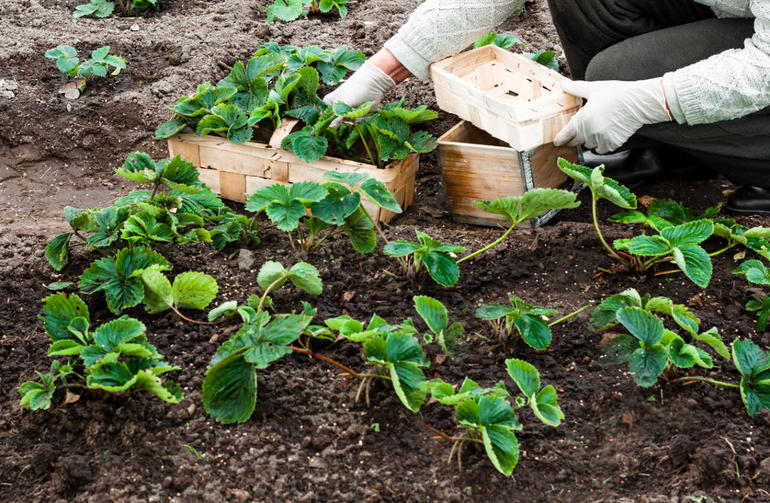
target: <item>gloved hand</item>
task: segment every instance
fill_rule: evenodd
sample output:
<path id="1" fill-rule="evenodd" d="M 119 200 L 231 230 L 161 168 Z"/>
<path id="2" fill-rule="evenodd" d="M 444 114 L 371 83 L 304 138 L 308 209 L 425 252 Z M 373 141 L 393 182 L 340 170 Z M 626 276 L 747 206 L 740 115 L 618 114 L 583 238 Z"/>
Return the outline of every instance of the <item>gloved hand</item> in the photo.
<path id="1" fill-rule="evenodd" d="M 394 80 L 378 67 L 369 61 L 367 61 L 357 70 L 343 83 L 335 90 L 324 97 L 323 101 L 328 105 L 339 102 L 343 102 L 348 105 L 354 108 L 364 103 L 371 101 L 375 102 L 374 108 L 379 106 L 385 94 L 396 86 Z"/>
<path id="2" fill-rule="evenodd" d="M 564 91 L 570 94 L 587 99 L 587 103 L 574 115 L 570 121 L 557 135 L 554 140 L 555 145 L 582 146 L 599 154 L 609 153 L 620 147 L 643 125 L 671 121 L 672 118 L 668 110 L 661 78 L 639 81 L 577 81 L 565 83 L 563 87 Z"/>

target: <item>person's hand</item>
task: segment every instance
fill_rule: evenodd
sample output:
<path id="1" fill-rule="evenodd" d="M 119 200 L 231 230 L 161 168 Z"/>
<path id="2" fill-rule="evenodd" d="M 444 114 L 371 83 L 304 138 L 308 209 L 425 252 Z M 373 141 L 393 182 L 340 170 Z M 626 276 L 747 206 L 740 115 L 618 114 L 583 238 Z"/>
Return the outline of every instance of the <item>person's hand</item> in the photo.
<path id="1" fill-rule="evenodd" d="M 600 154 L 612 152 L 622 146 L 638 129 L 647 124 L 653 124 L 673 120 L 668 110 L 661 78 L 640 81 L 597 81 L 593 82 L 579 81 L 564 83 L 563 90 L 570 94 L 587 99 L 587 103 L 574 115 L 570 121 L 557 135 L 554 140 L 554 145 L 583 146 Z"/>
<path id="2" fill-rule="evenodd" d="M 338 102 L 342 102 L 354 108 L 366 102 L 375 102 L 373 109 L 379 106 L 385 94 L 397 85 L 392 78 L 370 61 L 367 61 L 342 84 L 335 90 L 325 96 L 323 100 L 328 106 Z"/>

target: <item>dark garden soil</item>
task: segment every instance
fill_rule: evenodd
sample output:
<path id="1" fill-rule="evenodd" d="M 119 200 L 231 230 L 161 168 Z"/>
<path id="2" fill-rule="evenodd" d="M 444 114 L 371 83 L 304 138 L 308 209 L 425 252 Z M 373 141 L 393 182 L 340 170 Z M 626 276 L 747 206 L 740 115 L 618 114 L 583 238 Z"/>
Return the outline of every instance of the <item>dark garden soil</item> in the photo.
<path id="1" fill-rule="evenodd" d="M 680 274 L 658 276 L 596 275 L 598 267 L 611 267 L 593 232 L 585 193 L 582 208 L 560 214 L 554 223 L 538 230 L 521 230 L 502 245 L 463 267 L 458 287 L 443 290 L 424 277 L 415 284 L 392 277 L 396 265 L 380 253 L 356 255 L 344 239 L 329 241 L 313 254 L 291 252 L 284 235 L 263 222 L 262 245 L 245 251 L 232 246 L 219 253 L 201 245 L 162 249 L 177 271 L 198 270 L 213 275 L 221 286 L 218 301 L 241 300 L 256 289 L 256 271 L 265 260 L 308 261 L 320 268 L 325 293 L 314 299 L 288 288 L 275 294 L 275 303 L 284 313 L 310 300 L 322 319 L 344 313 L 366 320 L 375 312 L 393 323 L 414 315 L 411 296 L 424 293 L 442 300 L 467 329 L 466 351 L 448 360 L 429 345 L 429 374 L 458 384 L 465 375 L 487 386 L 505 377 L 503 361 L 513 355 L 530 361 L 557 390 L 566 419 L 560 428 L 545 427 L 526 411 L 522 413 L 521 460 L 512 477 L 500 475 L 481 452 L 465 449 L 461 469 L 445 462 L 451 447 L 418 424 L 419 419 L 451 434 L 455 432 L 451 412 L 432 401 L 417 415 L 406 411 L 391 391 L 375 385 L 369 406 L 354 401 L 357 383 L 337 376 L 337 369 L 304 356 L 289 355 L 259 374 L 259 399 L 252 420 L 236 426 L 220 426 L 206 415 L 201 403 L 201 382 L 212 353 L 238 326 L 199 327 L 169 315 L 149 316 L 138 308 L 127 311 L 147 324 L 150 340 L 180 371 L 171 374 L 187 395 L 180 405 L 165 404 L 147 394 L 107 398 L 85 395 L 67 405 L 62 391 L 48 412 L 21 411 L 17 386 L 49 367 L 48 342 L 37 317 L 48 282 L 75 279 L 92 258 L 78 253 L 61 275 L 51 270 L 42 254 L 45 241 L 64 227 L 63 206 L 102 206 L 129 189 L 111 173 L 132 149 L 163 157 L 165 145 L 150 138 L 155 126 L 167 117 L 171 102 L 203 80 L 217 80 L 225 74 L 223 66 L 245 58 L 262 42 L 351 46 L 371 54 L 397 29 L 418 1 L 367 0 L 353 6 L 346 20 L 318 17 L 283 25 L 264 25 L 265 0 L 172 0 L 166 9 L 143 17 L 72 20 L 70 14 L 77 0 L 5 0 L 0 3 L 0 239 L 0 447 L 0 501 L 176 502 L 271 501 L 558 501 L 627 502 L 770 501 L 770 413 L 748 418 L 738 393 L 698 384 L 686 386 L 663 382 L 648 390 L 637 387 L 626 370 L 601 360 L 601 335 L 586 330 L 587 311 L 556 327 L 551 349 L 538 353 L 519 343 L 508 349 L 490 340 L 490 328 L 472 316 L 479 303 L 503 301 L 509 292 L 564 314 L 630 287 L 687 304 L 701 319 L 703 329 L 716 325 L 727 341 L 747 335 L 764 347 L 770 346 L 770 335 L 754 333 L 754 320 L 742 307 L 749 295 L 746 282 L 730 273 L 736 264 L 731 253 L 715 257 L 712 284 L 703 292 Z M 435 153 L 422 158 L 415 205 L 385 229 L 390 238 L 411 238 L 419 228 L 442 240 L 474 248 L 495 238 L 501 231 L 455 224 L 450 220 Z M 94 83 L 78 101 L 67 101 L 55 92 L 66 81 L 42 52 L 63 42 L 84 53 L 107 43 L 130 62 L 128 70 L 107 83 Z M 635 188 L 637 195 L 675 198 L 698 210 L 722 201 L 728 182 L 670 180 Z M 541 0 L 520 19 L 509 21 L 504 30 L 517 32 L 535 50 L 553 48 L 557 43 Z M 357 346 L 346 342 L 315 349 L 359 370 L 363 363 Z M 435 105 L 430 84 L 411 82 L 398 88 L 412 104 Z M 111 319 L 102 297 L 87 298 L 95 322 Z M 456 120 L 444 113 L 430 128 L 441 134 Z M 726 362 L 718 375 L 734 382 L 738 376 Z M 608 226 L 608 238 L 621 237 L 629 228 Z M 743 218 L 745 225 L 770 225 L 767 218 Z"/>

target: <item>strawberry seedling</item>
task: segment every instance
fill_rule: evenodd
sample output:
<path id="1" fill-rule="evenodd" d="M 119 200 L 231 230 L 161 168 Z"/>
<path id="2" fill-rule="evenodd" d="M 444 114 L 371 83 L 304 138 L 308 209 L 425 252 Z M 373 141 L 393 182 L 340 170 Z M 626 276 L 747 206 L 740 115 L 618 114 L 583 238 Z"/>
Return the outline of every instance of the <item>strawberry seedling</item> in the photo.
<path id="1" fill-rule="evenodd" d="M 754 259 L 745 261 L 736 269 L 732 272 L 735 274 L 744 275 L 750 283 L 763 286 L 770 285 L 770 270 L 759 260 Z M 770 295 L 753 294 L 751 299 L 746 304 L 745 309 L 750 312 L 756 312 L 758 317 L 756 324 L 756 330 L 761 332 L 766 330 L 770 316 Z"/>
<path id="2" fill-rule="evenodd" d="M 516 36 L 511 34 L 499 34 L 492 32 L 482 35 L 482 36 L 474 42 L 473 48 L 478 48 L 492 44 L 504 49 L 511 49 L 515 45 L 521 48 L 525 47 L 525 43 Z"/>
<path id="3" fill-rule="evenodd" d="M 413 299 L 415 309 L 425 322 L 428 327 L 430 332 L 423 335 L 426 343 L 436 342 L 445 354 L 453 357 L 461 348 L 463 339 L 466 331 L 460 322 L 455 322 L 450 325 L 448 318 L 448 312 L 445 306 L 439 301 L 433 298 L 426 296 L 415 296 Z"/>
<path id="4" fill-rule="evenodd" d="M 614 180 L 603 176 L 603 165 L 593 169 L 571 163 L 561 158 L 558 161 L 559 168 L 570 177 L 587 185 L 592 192 L 592 211 L 594 227 L 603 246 L 611 257 L 628 269 L 637 272 L 646 272 L 659 263 L 672 262 L 691 280 L 703 289 L 709 284 L 712 274 L 712 266 L 710 255 L 699 245 L 714 233 L 714 223 L 706 218 L 684 222 L 677 225 L 655 216 L 644 216 L 640 211 L 614 217 L 616 221 L 630 222 L 636 220 L 650 224 L 656 235 L 642 235 L 629 239 L 620 239 L 613 241 L 614 248 L 609 246 L 602 235 L 598 221 L 596 209 L 598 199 L 605 199 L 622 208 L 632 210 L 637 207 L 636 196 L 625 187 Z"/>
<path id="5" fill-rule="evenodd" d="M 697 365 L 702 368 L 710 369 L 714 367 L 711 355 L 693 343 L 698 342 L 704 343 L 725 359 L 729 359 L 729 352 L 715 327 L 703 332 L 699 332 L 700 320 L 683 305 L 676 304 L 667 297 L 640 296 L 636 290 L 630 289 L 605 299 L 593 312 L 589 325 L 590 330 L 601 331 L 620 325 L 629 332 L 614 336 L 604 349 L 613 363 L 628 363 L 635 382 L 641 387 L 652 387 L 666 370 L 672 373 L 679 369 L 687 369 Z M 677 333 L 666 328 L 663 319 L 658 314 L 669 316 L 686 333 L 692 342 L 687 342 Z"/>
<path id="6" fill-rule="evenodd" d="M 45 250 L 47 259 L 54 269 L 61 270 L 67 265 L 71 246 L 80 245 L 92 250 L 114 251 L 121 240 L 132 246 L 152 246 L 162 243 L 174 242 L 180 244 L 202 241 L 211 243 L 212 247 L 221 250 L 229 243 L 240 240 L 255 244 L 259 243 L 256 223 L 226 207 L 220 199 L 199 181 L 196 167 L 178 157 L 155 162 L 146 154 L 135 152 L 129 155 L 125 163 L 116 170 L 117 174 L 135 182 L 152 184 L 152 190 L 136 190 L 116 200 L 113 206 L 88 210 L 66 207 L 64 213 L 72 231 L 55 236 L 47 245 Z M 71 244 L 73 236 L 78 239 L 80 243 Z M 205 224 L 214 224 L 213 228 L 205 229 Z"/>
<path id="7" fill-rule="evenodd" d="M 57 293 L 44 299 L 42 312 L 39 316 L 52 343 L 48 351 L 49 356 L 79 357 L 83 375 L 75 371 L 76 363 L 52 364 L 49 374 L 40 374 L 41 383 L 27 381 L 18 389 L 22 395 L 21 406 L 33 409 L 48 409 L 58 380 L 65 386 L 73 386 L 66 381 L 70 375 L 85 379 L 85 388 L 102 390 L 112 393 L 121 393 L 129 391 L 149 391 L 166 402 L 177 403 L 183 398 L 178 386 L 170 381 L 163 382 L 161 375 L 180 368 L 167 364 L 154 346 L 147 341 L 145 325 L 137 320 L 124 316 L 101 325 L 92 331 L 88 308 L 79 296 Z"/>
<path id="8" fill-rule="evenodd" d="M 126 61 L 122 57 L 109 54 L 110 46 L 104 46 L 92 51 L 90 59 L 82 61 L 77 57 L 77 52 L 75 48 L 67 45 L 60 45 L 45 52 L 45 58 L 56 60 L 57 68 L 63 73 L 71 77 L 75 77 L 79 80 L 73 84 L 77 89 L 77 95 L 72 97 L 77 98 L 81 92 L 85 90 L 88 80 L 97 77 L 107 77 L 109 69 L 113 68 L 109 75 L 118 75 L 126 66 Z"/>
<path id="9" fill-rule="evenodd" d="M 476 317 L 489 321 L 494 329 L 497 336 L 501 341 L 506 342 L 513 336 L 514 329 L 525 343 L 536 350 L 544 350 L 548 348 L 552 338 L 551 327 L 568 319 L 578 314 L 589 307 L 589 304 L 572 313 L 551 323 L 546 323 L 548 317 L 559 313 L 555 310 L 530 305 L 522 299 L 509 293 L 509 305 L 493 304 L 486 304 L 479 307 L 476 311 Z"/>
<path id="10" fill-rule="evenodd" d="M 399 259 L 403 272 L 407 277 L 412 278 L 425 266 L 432 278 L 442 286 L 451 287 L 459 280 L 459 264 L 489 250 L 500 243 L 521 223 L 540 216 L 551 210 L 577 207 L 580 203 L 575 201 L 577 195 L 570 191 L 555 189 L 532 189 L 523 195 L 500 198 L 493 201 L 477 201 L 476 205 L 483 210 L 500 216 L 512 225 L 495 241 L 457 260 L 451 255 L 464 252 L 465 248 L 439 242 L 424 233 L 417 231 L 418 243 L 406 241 L 394 241 L 387 244 L 383 250 L 385 254 Z"/>
<path id="11" fill-rule="evenodd" d="M 361 204 L 363 198 L 393 213 L 401 213 L 401 208 L 383 183 L 364 174 L 328 172 L 323 177 L 331 181 L 322 184 L 310 181 L 295 183 L 289 187 L 280 183 L 257 189 L 247 200 L 245 209 L 258 213 L 265 212 L 267 216 L 279 229 L 288 233 L 291 244 L 295 247 L 291 232 L 296 231 L 298 248 L 311 252 L 330 237 L 343 233 L 347 235 L 354 249 L 360 253 L 371 253 L 376 245 L 375 222 Z M 304 234 L 300 225 L 305 228 Z"/>
<path id="12" fill-rule="evenodd" d="M 86 4 L 77 5 L 73 13 L 73 17 L 78 18 L 93 15 L 94 17 L 101 18 L 109 17 L 115 11 L 115 2 L 104 0 L 91 0 Z M 157 7 L 163 2 L 168 0 L 118 0 L 118 5 L 122 14 L 126 16 L 132 16 L 137 14 L 137 11 L 143 11 L 153 7 Z"/>
<path id="13" fill-rule="evenodd" d="M 511 396 L 502 380 L 494 388 L 483 388 L 467 377 L 457 392 L 452 385 L 440 379 L 433 379 L 426 384 L 426 388 L 438 402 L 455 407 L 455 420 L 464 433 L 458 437 L 441 436 L 454 444 L 449 457 L 450 463 L 455 454 L 460 464 L 462 446 L 466 443 L 476 444 L 483 447 L 488 457 L 498 471 L 506 475 L 511 475 L 519 460 L 519 446 L 515 432 L 523 429 L 515 411 L 529 406 L 537 418 L 547 425 L 557 427 L 565 417 L 558 405 L 556 389 L 550 385 L 541 388 L 540 375 L 536 368 L 523 360 L 509 359 L 505 361 L 509 376 L 513 379 L 523 396 L 516 396 L 513 406 L 510 401 Z"/>
<path id="14" fill-rule="evenodd" d="M 261 46 L 247 63 L 236 62 L 228 76 L 218 82 L 215 86 L 208 82 L 199 85 L 194 95 L 180 98 L 174 106 L 175 118 L 160 125 L 155 132 L 156 139 L 168 139 L 186 127 L 194 129 L 198 135 L 213 133 L 227 138 L 234 143 L 241 143 L 252 139 L 253 128 L 259 126 L 274 129 L 280 126 L 282 118 L 286 117 L 302 119 L 306 124 L 315 123 L 325 106 L 318 95 L 321 83 L 335 86 L 348 72 L 358 69 L 365 59 L 361 52 L 348 50 L 345 45 L 333 50 L 325 50 L 315 46 L 300 48 L 293 46 L 281 46 L 272 42 Z"/>
<path id="15" fill-rule="evenodd" d="M 336 9 L 340 18 L 345 18 L 348 12 L 347 5 L 357 2 L 350 0 L 275 0 L 273 4 L 268 6 L 267 11 L 266 23 L 271 23 L 276 19 L 286 22 L 292 21 L 302 17 L 307 17 L 308 13 L 320 12 L 325 14 L 330 12 L 332 9 Z"/>

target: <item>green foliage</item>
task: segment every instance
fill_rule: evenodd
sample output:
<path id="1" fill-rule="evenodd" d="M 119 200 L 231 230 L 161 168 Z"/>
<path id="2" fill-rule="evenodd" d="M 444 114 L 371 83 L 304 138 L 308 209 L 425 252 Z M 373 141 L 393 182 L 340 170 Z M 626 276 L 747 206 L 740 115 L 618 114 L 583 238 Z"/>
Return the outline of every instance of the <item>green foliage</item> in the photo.
<path id="1" fill-rule="evenodd" d="M 299 262 L 295 264 L 289 269 L 285 269 L 281 263 L 273 261 L 268 261 L 263 264 L 258 274 L 257 281 L 260 287 L 266 292 L 274 290 L 279 288 L 288 280 L 296 287 L 312 295 L 320 295 L 322 292 L 322 281 L 316 268 L 310 264 L 303 262 Z"/>
<path id="2" fill-rule="evenodd" d="M 253 127 L 266 125 L 273 128 L 280 127 L 282 118 L 288 117 L 301 119 L 307 124 L 314 124 L 326 107 L 319 96 L 321 83 L 328 85 L 337 85 L 348 71 L 354 71 L 362 65 L 365 59 L 362 53 L 350 50 L 344 45 L 332 50 L 326 50 L 316 46 L 301 48 L 293 46 L 281 46 L 272 42 L 260 46 L 248 63 L 236 62 L 228 76 L 214 86 L 209 81 L 199 85 L 194 95 L 180 98 L 173 107 L 176 117 L 160 125 L 155 132 L 156 139 L 166 139 L 176 134 L 186 127 L 194 129 L 198 135 L 214 134 L 225 137 L 234 144 L 251 140 Z M 311 158 L 303 153 L 310 148 L 307 144 L 321 140 L 304 140 L 299 143 L 303 158 Z"/>
<path id="3" fill-rule="evenodd" d="M 515 44 L 521 48 L 522 48 L 526 45 L 519 38 L 511 34 L 499 34 L 491 32 L 481 36 L 474 44 L 473 48 L 477 48 L 492 44 L 505 49 L 511 49 Z"/>
<path id="4" fill-rule="evenodd" d="M 352 2 L 349 0 L 275 0 L 274 3 L 267 8 L 267 14 L 266 23 L 270 24 L 276 19 L 286 22 L 292 21 L 302 17 L 307 17 L 308 13 L 315 12 L 327 13 L 336 8 L 340 18 L 345 18 L 348 12 L 347 5 Z"/>
<path id="5" fill-rule="evenodd" d="M 86 387 L 116 393 L 130 391 L 149 391 L 166 402 L 177 403 L 183 398 L 179 387 L 170 381 L 163 382 L 161 375 L 180 368 L 167 364 L 154 346 L 147 341 L 145 325 L 137 320 L 124 316 L 103 324 L 92 331 L 90 327 L 91 322 L 87 306 L 78 296 L 56 293 L 43 300 L 43 309 L 40 317 L 51 342 L 48 352 L 49 356 L 72 356 L 79 357 L 84 376 L 75 372 L 75 362 L 62 363 L 54 361 L 48 374 L 39 374 L 41 382 L 26 382 L 18 389 L 22 395 L 21 406 L 33 409 L 48 409 L 58 380 L 67 385 L 67 376 L 72 375 L 84 378 Z"/>
<path id="6" fill-rule="evenodd" d="M 535 53 L 526 53 L 522 55 L 550 69 L 558 72 L 560 69 L 558 61 L 556 58 L 556 51 L 542 51 L 542 50 Z"/>
<path id="7" fill-rule="evenodd" d="M 576 201 L 576 193 L 565 190 L 545 188 L 537 188 L 527 191 L 524 195 L 500 198 L 493 201 L 476 201 L 475 204 L 481 209 L 499 216 L 516 226 L 525 221 L 539 217 L 551 210 L 569 209 L 577 207 L 581 204 Z"/>
<path id="8" fill-rule="evenodd" d="M 241 309 L 244 322 L 240 330 L 218 348 L 204 377 L 202 398 L 205 409 L 218 422 L 226 424 L 245 421 L 250 418 L 255 406 L 257 397 L 257 379 L 256 370 L 266 368 L 274 361 L 292 352 L 291 344 L 300 337 L 312 320 L 312 316 L 302 315 L 278 315 L 271 319 L 270 315 L 263 311 L 257 312 L 250 308 Z"/>
<path id="9" fill-rule="evenodd" d="M 113 12 L 115 8 L 114 2 L 103 0 L 91 0 L 88 4 L 77 5 L 73 13 L 73 17 L 78 18 L 91 15 L 98 18 L 102 18 L 109 17 Z M 137 15 L 137 11 L 142 11 L 156 6 L 160 3 L 168 0 L 121 0 L 119 3 L 122 13 L 127 16 Z"/>
<path id="10" fill-rule="evenodd" d="M 749 415 L 754 416 L 759 410 L 770 409 L 770 353 L 761 349 L 752 340 L 739 338 L 732 343 L 732 355 L 734 364 L 742 377 L 739 387 L 742 400 Z"/>
<path id="11" fill-rule="evenodd" d="M 683 305 L 677 304 L 667 297 L 640 296 L 636 290 L 630 289 L 605 299 L 594 311 L 589 324 L 590 330 L 603 331 L 620 325 L 628 332 L 614 336 L 604 349 L 612 363 L 628 363 L 635 382 L 642 387 L 649 387 L 655 384 L 662 373 L 667 370 L 691 368 L 697 366 L 709 369 L 714 367 L 711 355 L 694 343 L 699 342 L 704 343 L 725 359 L 729 359 L 729 352 L 715 327 L 703 332 L 699 332 L 700 320 Z M 688 335 L 690 342 L 675 332 L 666 328 L 660 315 L 665 315 Z"/>
<path id="12" fill-rule="evenodd" d="M 614 240 L 613 249 L 604 240 L 597 220 L 596 203 L 599 199 L 605 199 L 622 208 L 634 210 L 637 205 L 636 196 L 625 187 L 613 180 L 603 176 L 604 166 L 599 166 L 593 169 L 571 163 L 561 158 L 558 161 L 559 168 L 570 177 L 587 185 L 592 193 L 592 203 L 594 226 L 603 245 L 610 255 L 629 269 L 639 272 L 644 272 L 663 262 L 673 262 L 689 279 L 702 288 L 707 287 L 711 279 L 713 267 L 709 253 L 700 245 L 715 232 L 715 223 L 709 219 L 718 211 L 718 207 L 707 210 L 703 218 L 695 219 L 693 212 L 671 201 L 663 200 L 651 207 L 647 215 L 639 211 L 632 211 L 614 215 L 610 220 L 622 223 L 643 223 L 658 233 L 651 235 L 643 234 L 635 237 Z M 625 258 L 617 252 L 625 254 Z"/>
<path id="13" fill-rule="evenodd" d="M 457 444 L 468 441 L 482 444 L 488 457 L 498 471 L 506 475 L 511 475 L 519 460 L 519 447 L 515 432 L 523 430 L 515 411 L 528 405 L 537 418 L 547 425 L 558 427 L 565 416 L 557 404 L 557 393 L 551 384 L 541 388 L 540 375 L 536 368 L 525 361 L 509 358 L 505 363 L 509 374 L 523 395 L 515 398 L 514 403 L 510 402 L 511 397 L 504 382 L 499 382 L 492 388 L 483 388 L 467 377 L 458 390 L 441 379 L 434 379 L 426 383 L 425 387 L 438 402 L 455 408 L 455 419 L 458 425 L 464 432 L 462 436 L 453 438 Z"/>
<path id="14" fill-rule="evenodd" d="M 465 335 L 465 330 L 463 326 L 460 322 L 456 322 L 449 324 L 447 308 L 439 301 L 431 297 L 425 296 L 416 296 L 412 298 L 417 312 L 425 322 L 430 332 L 423 335 L 427 343 L 435 340 L 444 353 L 450 356 L 454 356 L 462 347 L 462 342 Z"/>
<path id="15" fill-rule="evenodd" d="M 483 305 L 476 310 L 476 317 L 490 321 L 495 328 L 497 333 L 501 338 L 506 339 L 512 335 L 515 329 L 524 342 L 536 350 L 546 350 L 550 344 L 552 337 L 550 326 L 544 321 L 549 316 L 557 315 L 557 311 L 530 305 L 520 298 L 509 293 L 510 305 L 490 304 Z"/>
<path id="16" fill-rule="evenodd" d="M 268 217 L 279 229 L 290 233 L 297 230 L 297 242 L 302 249 L 309 251 L 316 249 L 323 241 L 337 234 L 343 233 L 347 235 L 354 249 L 360 253 L 371 253 L 376 246 L 375 222 L 360 203 L 365 199 L 389 211 L 400 213 L 401 209 L 396 200 L 383 183 L 364 174 L 328 172 L 323 177 L 332 181 L 321 184 L 310 181 L 295 183 L 288 187 L 280 183 L 257 189 L 247 200 L 245 209 L 258 213 L 265 212 Z"/>
<path id="17" fill-rule="evenodd" d="M 90 265 L 80 277 L 78 286 L 83 293 L 91 294 L 104 291 L 108 307 L 113 313 L 117 313 L 124 309 L 138 305 L 145 298 L 145 292 L 142 280 L 143 273 L 150 271 L 161 271 L 168 270 L 172 267 L 162 255 L 146 247 L 122 248 L 114 255 L 97 260 Z"/>
<path id="18" fill-rule="evenodd" d="M 146 311 L 152 315 L 170 309 L 177 311 L 181 309 L 190 309 L 203 310 L 211 303 L 218 293 L 218 286 L 214 277 L 198 272 L 185 272 L 176 276 L 172 284 L 161 271 L 150 269 L 140 274 L 144 289 L 144 296 L 142 300 Z"/>
<path id="19" fill-rule="evenodd" d="M 770 270 L 759 260 L 753 259 L 745 261 L 737 268 L 732 272 L 735 274 L 744 275 L 749 282 L 755 284 L 765 286 L 770 284 Z M 761 332 L 766 330 L 770 316 L 770 295 L 753 294 L 747 303 L 745 309 L 750 312 L 756 312 L 758 317 L 756 324 L 756 330 Z"/>
<path id="20" fill-rule="evenodd" d="M 85 79 L 96 77 L 106 77 L 108 73 L 109 67 L 113 68 L 111 75 L 118 75 L 122 69 L 126 69 L 126 61 L 121 57 L 109 54 L 110 46 L 104 46 L 92 51 L 90 59 L 81 62 L 77 56 L 77 51 L 73 47 L 65 45 L 60 45 L 45 52 L 45 57 L 56 61 L 57 67 L 61 72 L 69 76 Z"/>
<path id="21" fill-rule="evenodd" d="M 259 244 L 256 223 L 226 207 L 218 197 L 199 181 L 196 167 L 178 156 L 156 162 L 146 154 L 134 151 L 116 171 L 118 175 L 135 182 L 152 184 L 152 190 L 136 190 L 116 200 L 113 206 L 86 210 L 66 207 L 64 214 L 73 231 L 55 236 L 46 246 L 46 257 L 54 269 L 61 270 L 67 265 L 71 246 L 82 245 L 89 249 L 113 252 L 121 245 L 152 247 L 161 243 L 185 244 L 199 241 L 208 242 L 216 249 L 222 249 L 229 243 L 240 240 L 248 243 Z M 72 244 L 73 236 L 81 242 Z"/>
<path id="22" fill-rule="evenodd" d="M 113 13 L 115 6 L 113 2 L 105 0 L 91 0 L 88 4 L 77 5 L 73 13 L 73 17 L 78 18 L 93 15 L 94 17 L 101 18 L 109 17 Z"/>
<path id="23" fill-rule="evenodd" d="M 318 159 L 330 150 L 337 155 L 363 161 L 365 155 L 370 163 L 381 167 L 389 161 L 404 159 L 410 153 L 429 153 L 437 147 L 436 138 L 424 131 L 413 132 L 410 126 L 435 119 L 438 115 L 423 105 L 413 109 L 404 108 L 404 98 L 398 101 L 381 107 L 372 112 L 373 102 L 367 102 L 356 108 L 352 108 L 340 101 L 320 111 L 310 119 L 303 116 L 303 120 L 308 124 L 305 128 L 286 137 L 282 143 L 282 147 L 293 152 L 308 163 Z M 336 121 L 343 121 L 335 127 Z"/>
<path id="24" fill-rule="evenodd" d="M 432 279 L 442 286 L 450 287 L 458 282 L 460 271 L 453 254 L 465 252 L 465 248 L 440 242 L 420 231 L 416 230 L 418 242 L 402 241 L 392 241 L 386 244 L 383 250 L 384 254 L 396 258 L 407 257 L 408 263 L 408 276 L 413 277 L 422 271 L 423 267 L 427 270 Z"/>

